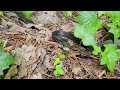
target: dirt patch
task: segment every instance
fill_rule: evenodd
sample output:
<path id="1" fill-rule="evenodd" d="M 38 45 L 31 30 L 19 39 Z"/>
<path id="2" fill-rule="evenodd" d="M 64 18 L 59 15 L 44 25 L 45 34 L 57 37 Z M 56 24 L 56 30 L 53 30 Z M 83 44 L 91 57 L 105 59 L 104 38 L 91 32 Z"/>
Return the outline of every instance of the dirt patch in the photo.
<path id="1" fill-rule="evenodd" d="M 35 24 L 39 24 L 40 23 L 44 25 L 44 24 L 53 23 L 58 23 L 62 21 L 62 20 L 57 14 L 59 13 L 55 11 L 39 11 L 34 14 L 34 17 L 31 18 L 32 22 L 33 20 Z"/>

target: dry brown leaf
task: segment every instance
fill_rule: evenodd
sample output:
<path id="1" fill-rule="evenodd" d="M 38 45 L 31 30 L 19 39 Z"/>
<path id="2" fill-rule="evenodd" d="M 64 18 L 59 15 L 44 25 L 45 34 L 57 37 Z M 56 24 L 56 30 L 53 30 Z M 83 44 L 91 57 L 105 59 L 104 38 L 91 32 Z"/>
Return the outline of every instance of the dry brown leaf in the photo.
<path id="1" fill-rule="evenodd" d="M 5 19 L 1 18 L 0 23 L 0 31 L 6 31 L 8 29 L 7 22 Z"/>
<path id="2" fill-rule="evenodd" d="M 69 24 L 65 24 L 61 26 L 61 29 L 66 32 L 72 32 L 74 30 L 73 25 L 72 25 L 68 23 Z"/>
<path id="3" fill-rule="evenodd" d="M 49 23 L 56 23 L 61 21 L 61 17 L 60 19 L 56 14 L 56 11 L 39 11 L 35 13 L 37 14 L 33 15 L 35 16 L 31 18 L 33 22 L 37 24 L 42 23 L 43 25 Z"/>
<path id="4" fill-rule="evenodd" d="M 43 79 L 42 75 L 39 71 L 37 74 L 33 74 L 30 78 L 31 79 Z"/>
<path id="5" fill-rule="evenodd" d="M 22 77 L 30 75 L 36 67 L 38 65 L 36 63 L 37 61 L 42 63 L 42 61 L 43 63 L 46 55 L 46 53 L 45 49 L 41 48 L 37 48 L 32 45 L 24 45 L 20 48 L 16 48 L 15 50 L 12 50 L 12 54 L 16 56 L 16 59 L 19 61 L 15 62 L 19 64 L 17 65 L 20 65 L 19 70 L 19 74 L 17 78 L 22 78 Z M 29 73 L 28 71 L 29 68 Z M 30 66 L 31 65 L 33 66 Z"/>
<path id="6" fill-rule="evenodd" d="M 50 58 L 47 54 L 43 63 L 43 65 L 47 68 L 49 69 L 47 70 L 50 70 L 54 68 L 53 64 L 52 66 L 50 62 Z"/>
<path id="7" fill-rule="evenodd" d="M 7 46 L 9 47 L 5 47 L 4 50 L 9 51 L 11 51 L 13 48 L 13 46 Z"/>
<path id="8" fill-rule="evenodd" d="M 81 67 L 73 67 L 72 70 L 72 72 L 76 75 L 79 73 L 77 72 L 81 70 Z"/>
<path id="9" fill-rule="evenodd" d="M 17 78 L 21 78 L 25 76 L 27 76 L 27 64 L 28 66 L 27 62 L 31 59 L 30 58 L 35 50 L 36 48 L 34 46 L 30 45 L 28 46 L 24 45 L 20 48 L 16 48 L 15 50 L 12 50 L 12 54 L 14 54 L 17 60 L 16 64 L 17 63 L 19 66 L 20 64 L 19 71 Z"/>

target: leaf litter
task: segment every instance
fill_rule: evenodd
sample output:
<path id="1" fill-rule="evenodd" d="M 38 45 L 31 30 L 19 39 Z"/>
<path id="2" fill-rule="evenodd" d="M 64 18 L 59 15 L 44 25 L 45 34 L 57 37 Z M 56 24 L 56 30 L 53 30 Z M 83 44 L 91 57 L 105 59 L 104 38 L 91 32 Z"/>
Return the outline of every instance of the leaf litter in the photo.
<path id="1" fill-rule="evenodd" d="M 11 65 L 11 66 L 5 75 L 4 79 L 92 79 L 113 78 L 119 78 L 120 72 L 119 68 L 120 66 L 119 61 L 118 61 L 116 69 L 116 74 L 112 75 L 107 71 L 105 67 L 99 65 L 99 58 L 92 56 L 92 54 L 88 51 L 78 45 L 73 44 L 72 48 L 68 51 L 64 51 L 61 44 L 53 41 L 51 37 L 53 31 L 61 29 L 68 32 L 73 31 L 73 27 L 74 21 L 67 22 L 62 19 L 63 18 L 59 16 L 57 11 L 37 11 L 31 19 L 34 23 L 26 23 L 22 21 L 19 20 L 20 17 L 13 11 L 4 11 L 5 15 L 1 20 L 0 25 L 0 38 L 2 38 L 4 42 L 0 45 L 4 46 L 5 50 L 11 53 L 17 60 L 17 62 L 13 65 Z M 65 54 L 66 58 L 62 61 L 63 63 L 63 68 L 65 72 L 64 76 L 55 77 L 53 73 L 55 69 L 54 66 L 54 58 L 61 54 Z M 101 35 L 102 31 L 101 33 L 99 30 L 100 34 L 96 36 L 98 36 L 102 37 Z"/>

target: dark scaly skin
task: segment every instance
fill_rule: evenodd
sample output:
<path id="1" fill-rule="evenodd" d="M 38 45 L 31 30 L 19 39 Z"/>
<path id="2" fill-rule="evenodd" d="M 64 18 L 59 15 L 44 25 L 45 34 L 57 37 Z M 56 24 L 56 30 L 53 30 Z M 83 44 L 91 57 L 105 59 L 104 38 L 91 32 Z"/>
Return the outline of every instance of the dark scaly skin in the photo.
<path id="1" fill-rule="evenodd" d="M 80 44 L 80 42 L 81 40 L 75 37 L 74 37 L 73 33 L 69 32 L 66 32 L 61 30 L 57 30 L 53 32 L 52 35 L 53 40 L 54 40 L 58 42 L 62 43 L 62 44 L 64 48 L 68 48 L 69 50 L 70 46 L 70 45 L 68 41 L 70 39 L 74 42 Z M 119 49 L 120 47 L 120 39 L 117 39 L 119 40 L 115 43 L 112 41 L 114 40 L 108 40 L 98 43 L 97 42 L 97 46 L 103 47 L 105 44 L 112 44 L 116 44 Z M 94 49 L 90 46 L 84 46 L 82 43 L 82 46 L 89 50 L 93 50 Z"/>
<path id="2" fill-rule="evenodd" d="M 119 49 L 120 49 L 120 39 L 118 39 L 116 43 L 113 42 L 113 40 L 107 40 L 96 44 L 99 46 L 102 47 L 106 44 L 115 44 L 116 44 Z"/>
<path id="3" fill-rule="evenodd" d="M 19 18 L 17 19 L 27 24 L 30 23 L 34 24 L 34 22 L 33 21 L 26 18 L 21 14 L 18 12 L 14 11 L 18 16 Z"/>
<path id="4" fill-rule="evenodd" d="M 62 30 L 59 30 L 52 32 L 52 36 L 53 40 L 54 40 L 61 43 L 63 46 L 63 48 L 69 49 L 70 47 L 70 45 L 68 41 L 70 38 L 73 42 L 78 43 L 80 43 L 80 39 L 74 37 L 74 35 L 72 33 L 63 31 Z"/>

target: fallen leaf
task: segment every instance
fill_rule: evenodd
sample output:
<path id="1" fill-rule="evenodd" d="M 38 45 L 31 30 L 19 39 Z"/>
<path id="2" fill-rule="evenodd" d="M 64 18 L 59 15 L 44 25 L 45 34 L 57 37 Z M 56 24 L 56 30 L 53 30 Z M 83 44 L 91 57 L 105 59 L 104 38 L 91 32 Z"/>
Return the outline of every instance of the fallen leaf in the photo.
<path id="1" fill-rule="evenodd" d="M 81 70 L 81 67 L 73 67 L 72 72 L 76 75 L 79 73 L 77 72 Z"/>
<path id="2" fill-rule="evenodd" d="M 40 73 L 36 73 L 38 74 L 34 74 L 29 78 L 32 79 L 43 79 L 42 74 Z"/>

